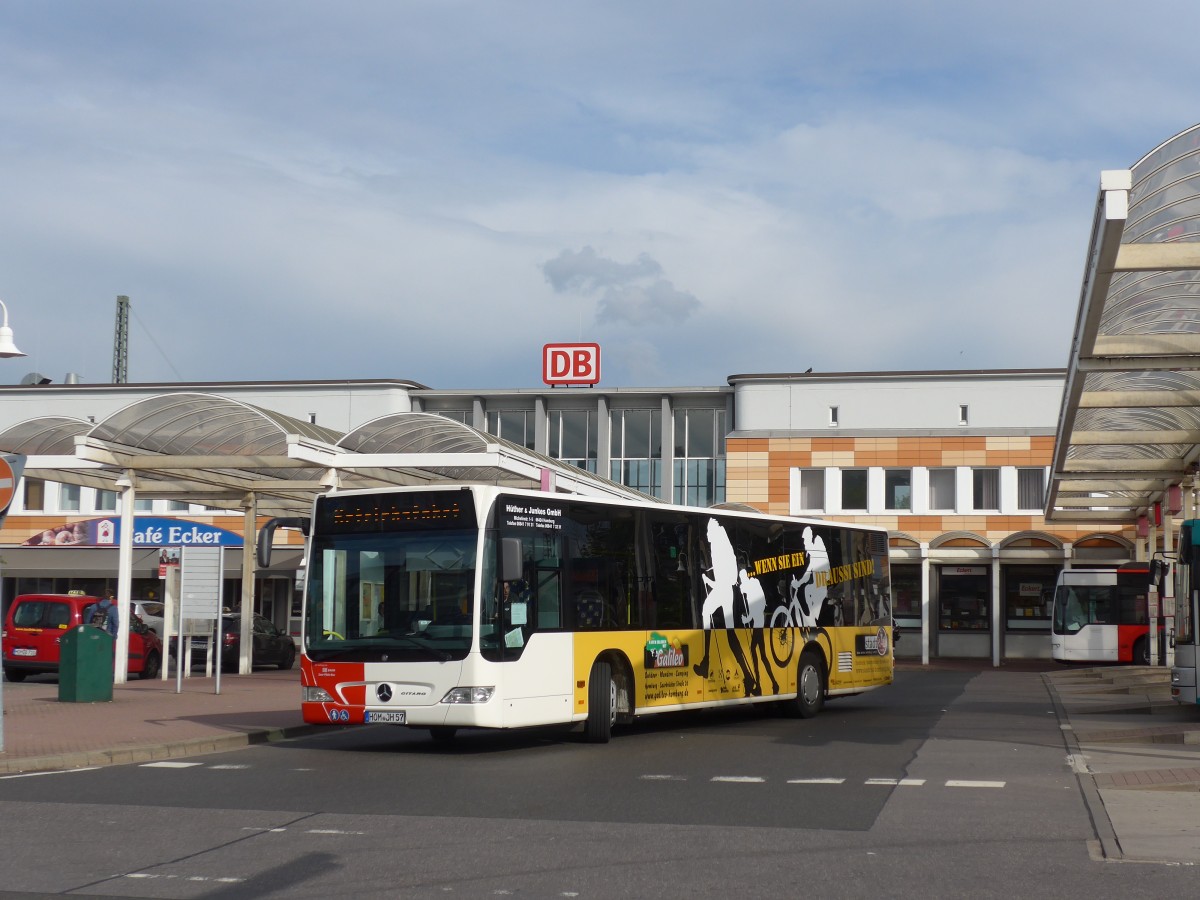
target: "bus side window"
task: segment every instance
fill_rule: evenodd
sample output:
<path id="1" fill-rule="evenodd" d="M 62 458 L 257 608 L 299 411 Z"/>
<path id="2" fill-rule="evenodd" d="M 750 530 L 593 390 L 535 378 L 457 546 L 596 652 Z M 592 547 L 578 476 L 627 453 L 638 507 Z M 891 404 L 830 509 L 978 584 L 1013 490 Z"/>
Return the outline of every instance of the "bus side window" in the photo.
<path id="1" fill-rule="evenodd" d="M 597 590 L 583 590 L 576 593 L 575 607 L 577 627 L 582 630 L 587 629 L 598 629 L 603 626 L 604 614 L 604 604 L 602 596 Z"/>

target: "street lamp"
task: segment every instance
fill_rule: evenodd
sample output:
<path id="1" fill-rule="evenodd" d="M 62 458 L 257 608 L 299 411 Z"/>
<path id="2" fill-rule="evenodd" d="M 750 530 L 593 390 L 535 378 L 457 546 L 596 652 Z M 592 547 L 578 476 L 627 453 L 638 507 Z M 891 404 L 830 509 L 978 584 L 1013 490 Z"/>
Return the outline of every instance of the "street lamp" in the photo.
<path id="1" fill-rule="evenodd" d="M 7 306 L 0 300 L 0 310 L 3 310 L 3 322 L 0 326 L 0 358 L 10 358 L 27 356 L 26 354 L 20 351 L 15 345 L 13 341 L 13 333 L 8 324 Z"/>

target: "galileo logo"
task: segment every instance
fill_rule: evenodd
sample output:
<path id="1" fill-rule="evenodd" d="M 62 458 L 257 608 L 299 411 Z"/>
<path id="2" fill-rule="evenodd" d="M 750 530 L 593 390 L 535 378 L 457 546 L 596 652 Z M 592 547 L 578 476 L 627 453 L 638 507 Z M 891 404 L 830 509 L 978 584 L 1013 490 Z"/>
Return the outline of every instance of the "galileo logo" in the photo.
<path id="1" fill-rule="evenodd" d="M 688 663 L 688 646 L 680 642 L 678 638 L 669 641 L 662 634 L 653 633 L 644 648 L 645 653 L 644 662 L 645 669 L 677 668 L 686 667 Z"/>

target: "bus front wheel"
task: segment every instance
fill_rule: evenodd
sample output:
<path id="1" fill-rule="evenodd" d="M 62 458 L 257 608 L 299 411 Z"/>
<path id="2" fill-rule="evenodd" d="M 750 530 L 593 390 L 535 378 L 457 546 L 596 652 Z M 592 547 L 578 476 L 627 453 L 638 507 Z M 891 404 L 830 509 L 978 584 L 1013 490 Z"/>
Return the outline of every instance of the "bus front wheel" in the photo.
<path id="1" fill-rule="evenodd" d="M 605 661 L 596 661 L 592 667 L 588 685 L 588 717 L 585 724 L 585 736 L 588 743 L 607 743 L 611 736 L 612 728 L 616 718 L 617 696 L 617 684 L 614 677 L 611 664 Z"/>

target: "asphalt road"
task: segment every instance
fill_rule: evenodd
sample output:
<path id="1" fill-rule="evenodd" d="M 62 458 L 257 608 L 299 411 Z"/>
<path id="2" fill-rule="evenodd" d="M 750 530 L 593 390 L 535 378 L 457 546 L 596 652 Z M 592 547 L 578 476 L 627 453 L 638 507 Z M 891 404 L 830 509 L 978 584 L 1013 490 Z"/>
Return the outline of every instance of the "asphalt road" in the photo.
<path id="1" fill-rule="evenodd" d="M 464 733 L 450 746 L 434 744 L 425 733 L 381 726 L 326 732 L 308 738 L 182 761 L 0 779 L 0 897 L 44 894 L 181 898 L 378 896 L 383 897 L 797 897 L 1152 897 L 1191 896 L 1195 872 L 1186 867 L 1102 863 L 1088 856 L 1092 828 L 1049 698 L 1037 674 L 906 671 L 888 690 L 835 702 L 814 720 L 779 719 L 757 709 L 653 719 L 622 729 L 608 746 L 589 745 L 570 732 Z"/>

